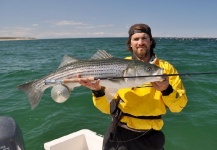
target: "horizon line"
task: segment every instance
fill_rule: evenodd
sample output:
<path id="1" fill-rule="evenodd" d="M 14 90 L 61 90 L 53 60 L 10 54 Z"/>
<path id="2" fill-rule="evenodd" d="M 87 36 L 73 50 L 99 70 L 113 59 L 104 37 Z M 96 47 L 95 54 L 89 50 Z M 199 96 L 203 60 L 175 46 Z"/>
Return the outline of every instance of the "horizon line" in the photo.
<path id="1" fill-rule="evenodd" d="M 5 37 L 0 37 L 0 41 L 15 40 L 34 40 L 49 39 L 74 39 L 79 38 L 77 39 L 82 38 L 129 38 L 124 36 L 116 37 L 67 37 L 51 38 L 43 38 L 27 37 L 9 37 L 3 36 Z M 157 36 L 152 38 L 164 38 L 179 39 L 217 39 L 217 37 L 198 37 L 194 36 L 190 37 L 191 36 L 187 37 L 183 37 L 179 36 L 181 37 L 175 36 Z"/>

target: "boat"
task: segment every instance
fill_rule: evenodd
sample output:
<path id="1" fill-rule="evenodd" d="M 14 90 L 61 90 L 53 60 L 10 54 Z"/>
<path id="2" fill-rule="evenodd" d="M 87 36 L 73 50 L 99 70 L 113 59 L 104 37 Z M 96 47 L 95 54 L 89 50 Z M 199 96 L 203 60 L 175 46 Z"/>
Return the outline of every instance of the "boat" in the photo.
<path id="1" fill-rule="evenodd" d="M 102 150 L 102 147 L 103 139 L 102 135 L 98 135 L 98 134 L 88 129 L 84 129 L 77 131 L 59 138 L 48 142 L 44 143 L 44 149 L 47 150 Z"/>
<path id="2" fill-rule="evenodd" d="M 24 150 L 25 148 L 24 140 L 23 137 L 22 132 L 20 128 L 14 119 L 8 116 L 0 116 L 0 150 Z"/>
<path id="3" fill-rule="evenodd" d="M 102 150 L 103 136 L 96 133 L 88 129 L 83 129 L 78 131 L 77 131 L 54 140 L 44 143 L 44 150 Z M 0 116 L 0 150 L 25 150 L 25 146 L 22 132 L 19 126 L 13 118 L 8 116 Z"/>

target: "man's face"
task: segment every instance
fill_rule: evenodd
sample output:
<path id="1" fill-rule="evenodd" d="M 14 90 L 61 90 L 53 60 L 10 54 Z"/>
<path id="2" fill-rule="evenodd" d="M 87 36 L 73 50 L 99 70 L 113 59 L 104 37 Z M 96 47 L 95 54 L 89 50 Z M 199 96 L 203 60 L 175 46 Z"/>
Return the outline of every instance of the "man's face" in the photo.
<path id="1" fill-rule="evenodd" d="M 139 59 L 144 60 L 144 58 L 149 57 L 150 57 L 150 49 L 152 42 L 150 39 L 149 35 L 145 33 L 136 33 L 132 35 L 131 40 L 131 45 L 133 52 Z"/>

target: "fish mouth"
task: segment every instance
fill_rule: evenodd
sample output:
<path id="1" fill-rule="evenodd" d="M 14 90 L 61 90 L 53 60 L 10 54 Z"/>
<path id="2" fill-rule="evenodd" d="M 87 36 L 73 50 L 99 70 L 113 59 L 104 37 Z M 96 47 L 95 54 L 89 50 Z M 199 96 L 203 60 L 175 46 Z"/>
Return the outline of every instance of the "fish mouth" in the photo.
<path id="1" fill-rule="evenodd" d="M 162 67 L 160 70 L 160 75 L 163 75 L 164 73 L 164 69 Z"/>
<path id="2" fill-rule="evenodd" d="M 162 67 L 160 70 L 160 75 L 163 75 L 164 69 Z"/>
<path id="3" fill-rule="evenodd" d="M 162 67 L 159 72 L 161 72 L 158 74 L 163 76 L 160 76 L 161 80 L 165 80 L 166 76 L 164 76 L 164 69 Z"/>
<path id="4" fill-rule="evenodd" d="M 156 76 L 160 75 L 159 76 L 163 75 L 164 70 L 165 69 L 161 68 L 160 69 L 152 75 Z"/>
<path id="5" fill-rule="evenodd" d="M 155 76 L 160 80 L 164 80 L 165 78 L 164 74 L 163 76 L 164 70 L 163 68 L 160 68 L 157 72 L 152 75 Z"/>

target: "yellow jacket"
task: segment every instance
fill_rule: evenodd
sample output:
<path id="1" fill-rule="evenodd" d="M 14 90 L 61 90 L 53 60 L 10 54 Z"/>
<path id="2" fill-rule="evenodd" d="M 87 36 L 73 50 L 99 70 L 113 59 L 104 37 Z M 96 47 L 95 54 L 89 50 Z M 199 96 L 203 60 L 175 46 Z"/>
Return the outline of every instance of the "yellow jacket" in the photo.
<path id="1" fill-rule="evenodd" d="M 179 112 L 186 106 L 187 102 L 186 92 L 179 76 L 169 76 L 169 82 L 174 91 L 167 96 L 163 96 L 161 92 L 152 87 L 150 83 L 143 84 L 141 87 L 131 88 L 125 88 L 119 89 L 117 93 L 115 99 L 118 95 L 122 100 L 118 106 L 122 111 L 122 112 L 130 114 L 134 116 L 155 116 L 162 115 L 166 113 L 166 107 L 168 107 L 171 112 Z M 128 127 L 136 129 L 151 129 L 160 130 L 164 124 L 162 119 L 140 119 L 128 116 L 123 116 L 120 122 L 126 123 Z M 108 102 L 105 96 L 99 97 L 95 97 L 93 94 L 93 103 L 98 109 L 104 113 L 109 114 L 110 112 L 110 107 Z M 158 67 L 164 68 L 164 74 L 178 74 L 177 70 L 168 62 L 160 59 L 155 60 L 155 65 L 160 66 Z M 127 57 L 124 59 L 132 59 L 132 57 Z"/>

